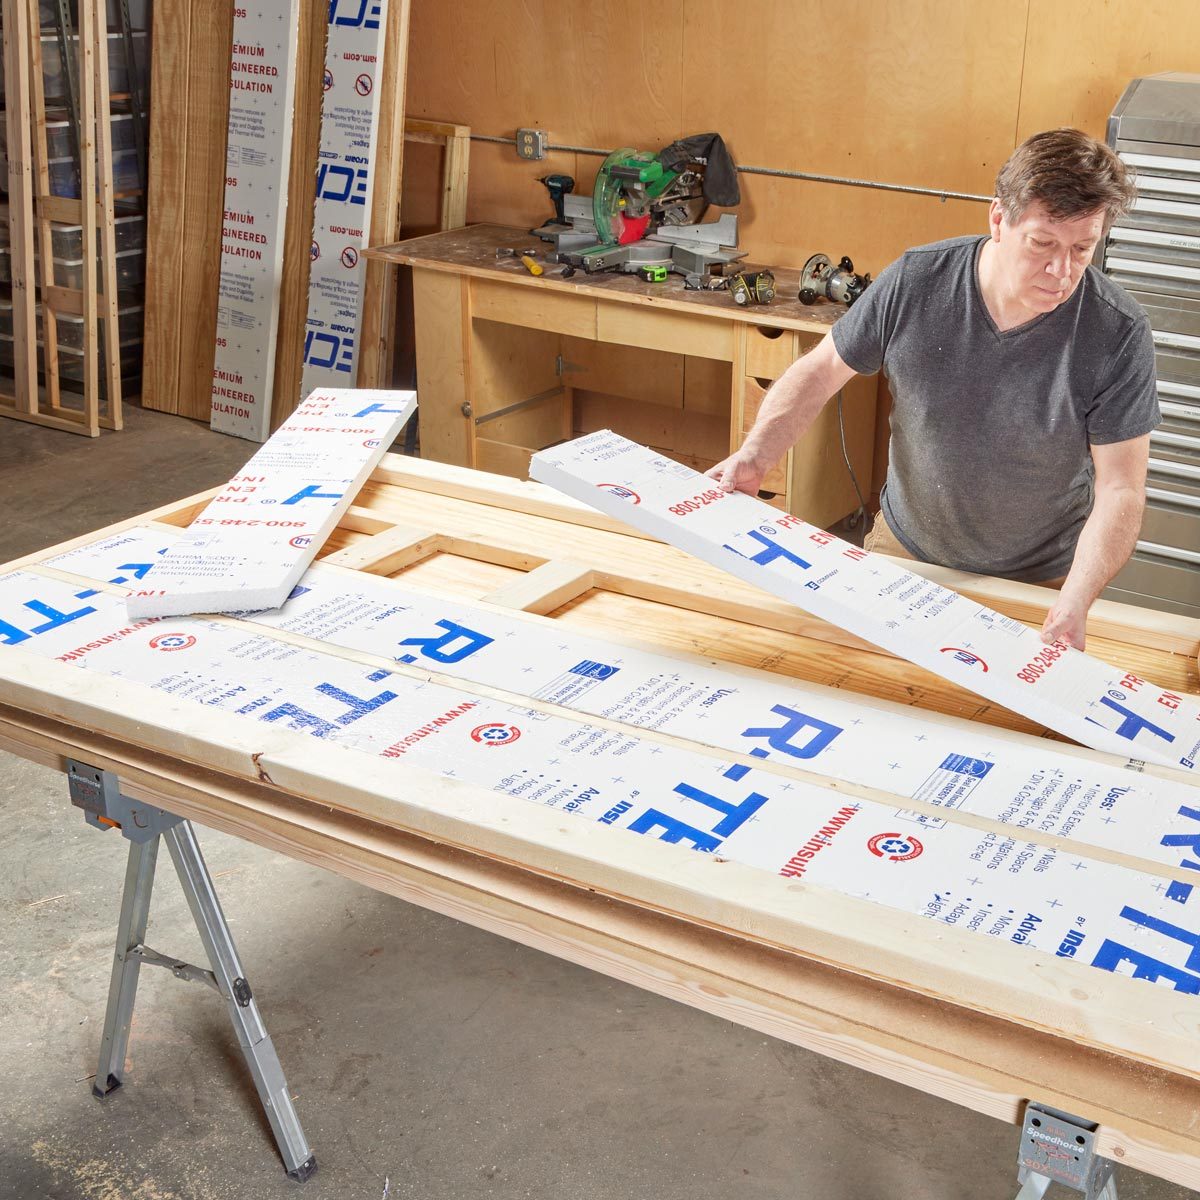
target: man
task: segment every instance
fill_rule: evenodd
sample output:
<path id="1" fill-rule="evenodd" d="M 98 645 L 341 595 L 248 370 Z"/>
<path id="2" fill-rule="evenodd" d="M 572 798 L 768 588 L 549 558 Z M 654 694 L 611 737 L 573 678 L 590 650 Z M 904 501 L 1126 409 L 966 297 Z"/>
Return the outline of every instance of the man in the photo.
<path id="1" fill-rule="evenodd" d="M 1134 191 L 1129 172 L 1111 149 L 1077 130 L 1062 129 L 1034 135 L 1015 151 L 998 176 L 986 237 L 963 237 L 912 249 L 887 268 L 815 349 L 792 365 L 773 386 L 742 448 L 711 471 L 724 489 L 756 493 L 764 476 L 852 376 L 885 370 L 893 397 L 889 467 L 868 549 L 1061 589 L 1042 629 L 1044 641 L 1062 638 L 1082 650 L 1088 609 L 1134 550 L 1142 518 L 1150 432 L 1159 422 L 1153 346 L 1148 319 L 1131 297 L 1089 263 L 1108 228 L 1132 203 Z"/>

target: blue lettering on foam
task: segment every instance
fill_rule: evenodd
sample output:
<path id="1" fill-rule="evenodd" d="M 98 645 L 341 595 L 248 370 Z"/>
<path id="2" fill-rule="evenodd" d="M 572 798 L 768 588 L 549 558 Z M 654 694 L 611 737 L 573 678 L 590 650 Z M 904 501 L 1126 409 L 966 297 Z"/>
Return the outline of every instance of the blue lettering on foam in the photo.
<path id="1" fill-rule="evenodd" d="M 304 364 L 321 368 L 328 368 L 344 372 L 351 372 L 354 350 L 354 339 L 349 336 L 339 337 L 332 334 L 310 331 L 305 336 L 304 357 Z M 322 357 L 315 348 L 322 344 L 327 344 L 329 348 L 326 356 Z"/>
<path id="2" fill-rule="evenodd" d="M 381 15 L 381 0 L 330 0 L 328 23 L 332 25 L 378 29 Z"/>
<path id="3" fill-rule="evenodd" d="M 132 563 L 119 565 L 118 570 L 132 572 L 132 578 L 138 580 L 143 579 L 153 566 L 153 563 Z M 118 585 L 124 584 L 130 581 L 130 576 L 119 574 L 108 581 L 113 584 Z M 100 593 L 93 589 L 76 593 L 76 598 L 89 598 Z"/>
<path id="4" fill-rule="evenodd" d="M 765 548 L 753 556 L 744 555 L 734 547 L 726 544 L 724 548 L 759 565 L 767 565 L 780 557 L 795 564 L 806 570 L 812 565 L 791 552 L 781 545 L 758 530 L 750 530 L 748 536 L 761 544 Z"/>
<path id="5" fill-rule="evenodd" d="M 93 606 L 86 606 L 70 612 L 63 612 L 37 599 L 23 602 L 23 606 L 39 616 L 46 618 L 44 622 L 25 631 L 7 621 L 0 619 L 0 643 L 14 645 L 31 637 L 51 631 L 97 611 Z M 95 594 L 95 591 L 75 594 L 80 598 Z"/>
<path id="6" fill-rule="evenodd" d="M 0 644 L 15 645 L 29 638 L 29 634 L 0 618 Z"/>
<path id="7" fill-rule="evenodd" d="M 697 849 L 710 852 L 754 815 L 767 799 L 762 793 L 752 792 L 740 803 L 732 803 L 686 784 L 680 784 L 673 789 L 675 793 L 698 802 L 726 814 L 708 833 L 652 807 L 627 826 L 630 831 L 643 834 L 662 828 L 659 840 L 675 843 L 687 840 Z"/>
<path id="8" fill-rule="evenodd" d="M 1190 847 L 1193 852 L 1200 856 L 1200 831 L 1195 833 L 1173 834 L 1164 835 L 1160 840 L 1160 844 L 1167 847 Z M 1171 882 L 1166 893 L 1168 899 L 1181 903 L 1187 901 L 1196 885 L 1176 880 Z M 1181 805 L 1178 811 L 1181 815 L 1200 823 L 1200 810 Z M 1185 857 L 1180 865 L 1186 869 L 1200 870 L 1200 862 Z"/>
<path id="9" fill-rule="evenodd" d="M 407 638 L 400 642 L 401 646 L 413 645 L 421 647 L 421 654 L 439 663 L 450 664 L 456 663 L 478 652 L 493 642 L 493 638 L 448 620 L 439 620 L 435 623 L 445 633 L 424 638 L 420 637 Z M 416 662 L 416 656 L 409 654 L 398 657 L 397 661 L 407 663 Z M 463 644 L 452 650 L 448 647 L 461 640 Z"/>
<path id="10" fill-rule="evenodd" d="M 340 499 L 345 493 L 324 493 L 319 490 L 321 484 L 308 485 L 286 500 L 282 501 L 282 505 L 293 505 L 305 499 Z"/>
<path id="11" fill-rule="evenodd" d="M 1108 939 L 1099 947 L 1092 965 L 1113 973 L 1126 964 L 1133 966 L 1132 977 L 1156 982 L 1160 980 L 1169 981 L 1175 990 L 1188 994 L 1200 994 L 1200 974 L 1193 973 L 1200 970 L 1200 934 L 1194 933 L 1126 906 L 1122 909 L 1121 917 L 1139 926 L 1157 931 L 1193 947 L 1183 967 L 1177 967 L 1144 953 Z"/>
<path id="12" fill-rule="evenodd" d="M 369 405 L 353 415 L 354 418 L 362 418 L 376 412 L 400 415 L 404 410 L 400 408 L 392 408 L 377 402 Z"/>
<path id="13" fill-rule="evenodd" d="M 765 738 L 772 749 L 790 756 L 805 759 L 816 757 L 823 750 L 842 732 L 843 728 L 808 715 L 783 705 L 773 705 L 771 712 L 784 718 L 784 723 L 778 727 L 757 727 L 744 730 L 741 736 L 751 738 Z M 793 739 L 807 727 L 815 731 L 800 745 L 793 744 Z M 767 757 L 767 752 L 758 747 L 749 752 L 756 757 Z"/>
<path id="14" fill-rule="evenodd" d="M 1104 696 L 1099 699 L 1101 703 L 1115 710 L 1124 717 L 1122 723 L 1114 732 L 1119 736 L 1133 741 L 1143 729 L 1147 729 L 1168 742 L 1176 740 L 1172 734 L 1115 701 L 1110 696 Z M 1088 716 L 1088 722 L 1102 725 L 1102 723 Z"/>
<path id="15" fill-rule="evenodd" d="M 331 721 L 289 702 L 279 706 L 263 714 L 260 719 L 267 722 L 286 720 L 291 729 L 309 729 L 315 737 L 325 738 L 340 726 L 346 726 L 376 710 L 397 697 L 396 693 L 386 690 L 369 699 L 357 697 L 331 684 L 324 683 L 317 686 L 316 691 L 348 706 L 348 711 Z M 251 711 L 247 708 L 238 712 Z"/>
<path id="16" fill-rule="evenodd" d="M 353 205 L 365 205 L 367 189 L 368 171 L 364 167 L 353 168 L 334 163 L 321 163 L 318 168 L 317 197 L 338 202 L 347 202 Z"/>

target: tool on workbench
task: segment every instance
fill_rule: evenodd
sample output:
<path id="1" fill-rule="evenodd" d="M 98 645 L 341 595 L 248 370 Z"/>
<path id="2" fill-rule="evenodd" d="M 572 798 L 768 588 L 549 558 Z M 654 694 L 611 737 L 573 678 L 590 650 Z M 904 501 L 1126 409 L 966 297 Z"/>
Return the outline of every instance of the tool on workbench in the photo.
<path id="1" fill-rule="evenodd" d="M 835 268 L 827 254 L 817 253 L 808 259 L 801 273 L 799 300 L 805 304 L 814 304 L 821 297 L 850 306 L 860 297 L 872 281 L 871 274 L 860 275 L 855 273 L 853 261 L 847 256 L 843 256 Z"/>
<path id="2" fill-rule="evenodd" d="M 508 247 L 496 249 L 496 258 L 514 257 L 519 259 L 531 275 L 539 276 L 544 273 L 544 269 L 534 256 L 538 253 L 536 247 L 521 249 Z"/>
<path id="3" fill-rule="evenodd" d="M 728 291 L 735 303 L 741 306 L 770 303 L 776 294 L 775 277 L 769 269 L 763 269 L 758 271 L 738 273 L 732 276 L 692 273 L 685 276 L 684 289 L 689 290 Z"/>
<path id="4" fill-rule="evenodd" d="M 698 223 L 710 203 L 727 208 L 740 202 L 735 165 L 717 134 L 704 134 L 678 141 L 656 153 L 625 148 L 611 152 L 600 167 L 592 196 L 575 195 L 561 183 L 570 177 L 548 176 L 544 181 L 555 204 L 555 219 L 531 232 L 554 245 L 556 259 L 591 272 L 610 270 L 636 274 L 647 266 L 687 274 L 720 270 L 746 256 L 737 249 L 737 216 L 725 213 L 715 222 Z"/>
<path id="5" fill-rule="evenodd" d="M 575 183 L 574 178 L 566 174 L 556 173 L 541 177 L 539 181 L 546 187 L 555 209 L 555 219 L 558 224 L 563 225 L 567 224 L 564 202 L 566 196 L 574 191 Z"/>
<path id="6" fill-rule="evenodd" d="M 645 281 L 658 283 L 665 282 L 670 272 L 667 267 L 659 265 L 650 265 L 640 267 L 638 273 Z"/>
<path id="7" fill-rule="evenodd" d="M 735 303 L 741 306 L 770 303 L 776 295 L 775 278 L 772 272 L 766 269 L 755 272 L 740 272 L 730 278 L 727 287 Z"/>

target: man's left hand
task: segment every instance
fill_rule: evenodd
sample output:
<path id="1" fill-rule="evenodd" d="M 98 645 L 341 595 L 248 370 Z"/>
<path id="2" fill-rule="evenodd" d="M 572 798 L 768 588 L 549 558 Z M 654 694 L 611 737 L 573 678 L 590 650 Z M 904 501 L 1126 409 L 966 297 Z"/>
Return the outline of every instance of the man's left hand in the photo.
<path id="1" fill-rule="evenodd" d="M 1060 640 L 1079 650 L 1084 650 L 1086 641 L 1086 621 L 1089 605 L 1073 601 L 1070 597 L 1060 594 L 1055 603 L 1049 610 L 1041 631 L 1042 642 L 1049 643 Z"/>

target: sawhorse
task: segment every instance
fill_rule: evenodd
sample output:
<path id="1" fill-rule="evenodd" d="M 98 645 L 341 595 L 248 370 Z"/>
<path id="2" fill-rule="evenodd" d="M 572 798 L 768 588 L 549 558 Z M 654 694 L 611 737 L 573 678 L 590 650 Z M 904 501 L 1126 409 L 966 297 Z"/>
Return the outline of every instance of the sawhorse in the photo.
<path id="1" fill-rule="evenodd" d="M 317 1164 L 300 1125 L 276 1051 L 261 1018 L 190 823 L 166 811 L 122 796 L 116 775 L 69 759 L 66 772 L 72 803 L 83 809 L 86 820 L 99 829 L 118 828 L 130 843 L 115 953 L 99 1060 L 93 1094 L 102 1099 L 121 1086 L 140 969 L 143 964 L 166 967 L 179 979 L 203 983 L 218 992 L 225 1001 L 240 1045 L 279 1148 L 288 1176 L 302 1182 L 315 1172 Z M 208 970 L 164 955 L 144 945 L 160 840 L 166 843 L 212 969 Z"/>
<path id="2" fill-rule="evenodd" d="M 1113 1162 L 1094 1152 L 1097 1125 L 1044 1105 L 1031 1103 L 1027 1105 L 1018 1158 L 1020 1190 L 1015 1200 L 1042 1200 L 1052 1182 L 1059 1182 L 1083 1194 L 1086 1200 L 1118 1200 Z"/>

